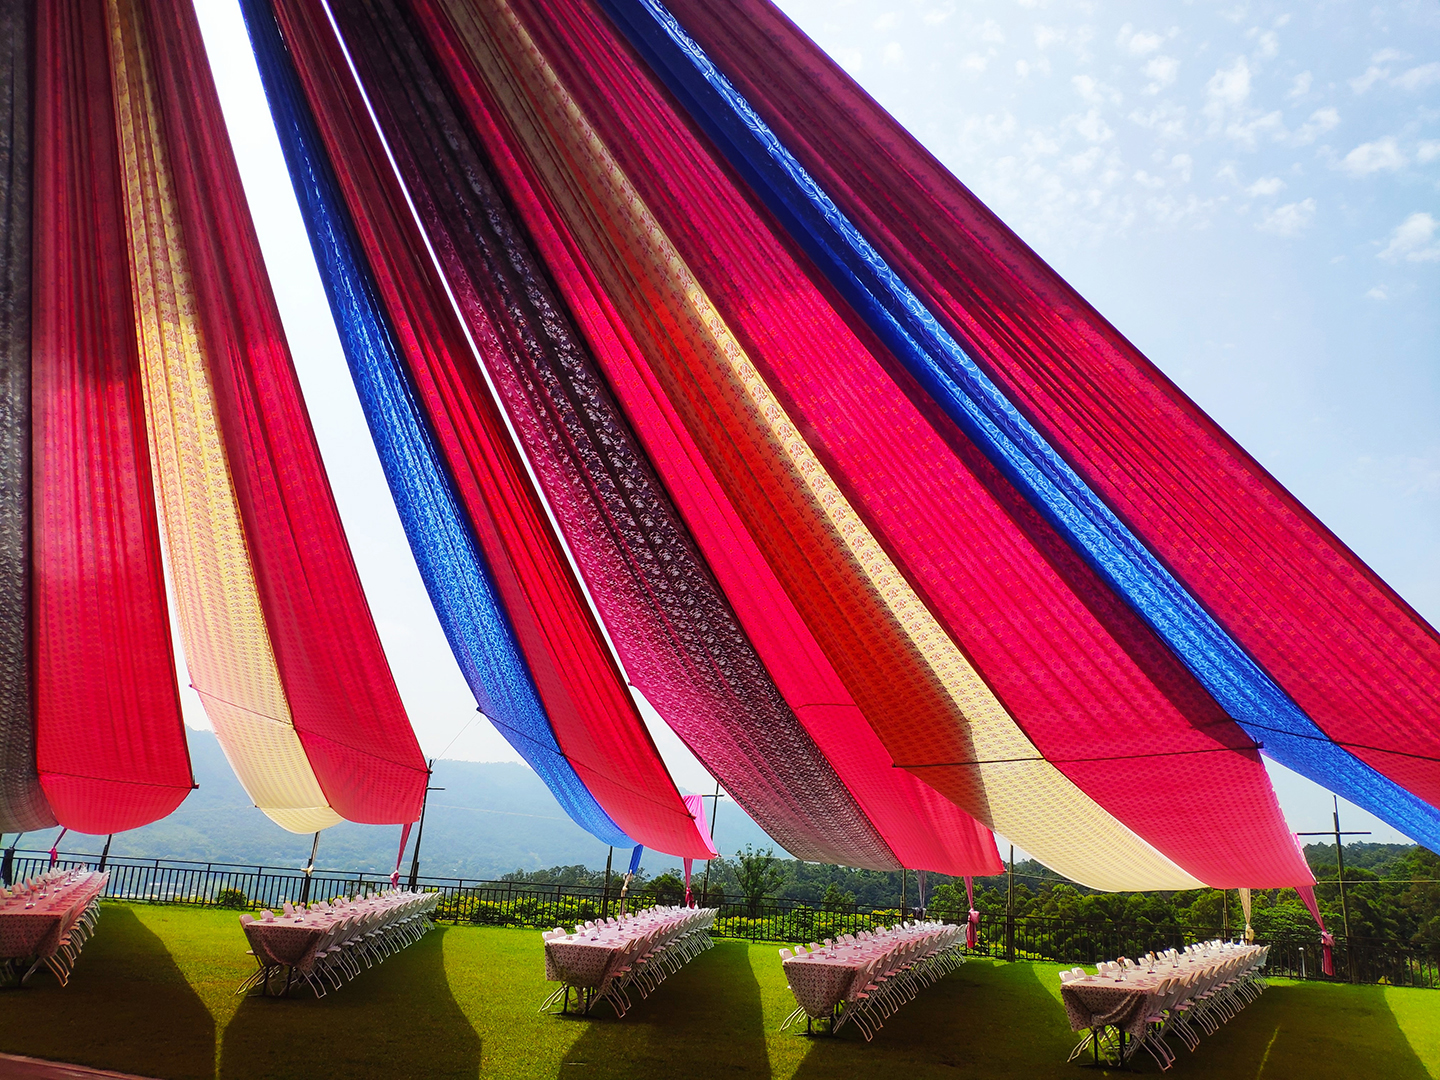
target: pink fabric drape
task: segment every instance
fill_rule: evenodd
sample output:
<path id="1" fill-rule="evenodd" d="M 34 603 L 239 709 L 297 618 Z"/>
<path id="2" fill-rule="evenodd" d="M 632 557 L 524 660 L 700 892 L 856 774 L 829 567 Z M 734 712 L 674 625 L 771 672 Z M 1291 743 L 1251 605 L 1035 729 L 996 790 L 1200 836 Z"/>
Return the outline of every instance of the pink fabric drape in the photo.
<path id="1" fill-rule="evenodd" d="M 391 875 L 391 887 L 398 887 L 401 866 L 406 846 L 412 827 L 412 823 L 407 822 L 403 826 L 394 870 Z"/>
<path id="2" fill-rule="evenodd" d="M 107 834 L 141 826 L 171 812 L 193 788 L 173 663 L 132 312 L 104 4 L 98 0 L 36 4 L 35 177 L 32 355 L 33 447 L 33 692 L 37 768 L 45 795 L 61 825 L 91 834 Z"/>
<path id="3" fill-rule="evenodd" d="M 1017 407 L 1232 635 L 1326 733 L 1409 791 L 1440 806 L 1440 635 L 1260 465 L 1052 270 L 768 0 L 735 0 L 720 7 L 695 0 L 674 0 L 668 6 L 817 181 L 949 328 Z"/>
<path id="4" fill-rule="evenodd" d="M 1322 972 L 1329 976 L 1334 976 L 1333 954 L 1334 937 L 1326 928 L 1318 906 L 1313 885 L 1296 886 L 1297 892 L 1319 928 L 1322 947 Z"/>
<path id="5" fill-rule="evenodd" d="M 468 117 L 489 153 L 513 203 L 651 459 L 656 465 L 697 544 L 785 698 L 902 863 L 949 873 L 997 873 L 1002 863 L 986 828 L 913 776 L 892 768 L 890 757 L 786 592 L 673 406 L 648 373 L 644 351 L 592 272 L 513 134 L 488 105 L 488 95 L 466 59 L 442 10 L 429 0 L 417 0 L 412 6 Z"/>
<path id="6" fill-rule="evenodd" d="M 1253 744 L 1127 606 L 1108 589 L 970 443 L 936 425 L 900 368 L 862 326 L 847 322 L 844 306 L 714 156 L 600 14 L 581 0 L 516 0 L 513 6 L 770 383 L 782 397 L 810 443 L 925 600 L 1041 752 L 1099 804 L 1174 861 L 1206 882 L 1287 885 L 1311 879 L 1293 846 Z M 868 671 L 846 666 L 846 676 L 894 761 L 978 812 L 967 744 L 910 694 L 916 689 L 885 678 L 877 653 Z M 803 612 L 812 629 L 825 619 L 816 609 Z M 1203 816 L 1213 827 L 1200 832 L 1186 822 Z"/>
<path id="7" fill-rule="evenodd" d="M 274 7 L 420 400 L 492 573 L 563 752 L 614 823 L 645 846 L 683 857 L 708 858 L 709 848 L 695 828 L 627 690 L 481 374 L 436 272 L 323 9 L 299 0 L 276 0 Z"/>

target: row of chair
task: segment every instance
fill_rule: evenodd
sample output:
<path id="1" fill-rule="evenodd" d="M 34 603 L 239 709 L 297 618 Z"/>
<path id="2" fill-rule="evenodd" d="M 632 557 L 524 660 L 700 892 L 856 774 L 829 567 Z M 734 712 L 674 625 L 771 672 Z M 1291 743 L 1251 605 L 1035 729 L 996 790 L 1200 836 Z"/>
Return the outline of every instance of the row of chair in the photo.
<path id="1" fill-rule="evenodd" d="M 714 909 L 695 909 L 695 918 L 678 926 L 666 927 L 635 939 L 605 978 L 594 1000 L 608 1000 L 619 1018 L 632 1008 L 628 990 L 634 987 L 643 999 L 670 975 L 714 945 L 708 933 L 713 924 L 715 913 Z"/>
<path id="2" fill-rule="evenodd" d="M 281 969 L 288 969 L 286 990 L 295 976 L 305 981 L 319 998 L 325 996 L 327 981 L 333 990 L 423 937 L 433 926 L 432 915 L 440 893 L 392 893 L 382 907 L 313 907 L 309 912 L 326 926 L 312 949 L 299 959 L 277 956 L 266 945 L 264 934 L 248 934 L 259 968 L 237 991 L 239 995 L 269 980 Z M 239 918 L 247 930 L 258 921 L 246 913 Z M 259 922 L 265 922 L 272 913 L 264 911 Z M 285 904 L 287 914 L 294 914 L 296 910 Z"/>

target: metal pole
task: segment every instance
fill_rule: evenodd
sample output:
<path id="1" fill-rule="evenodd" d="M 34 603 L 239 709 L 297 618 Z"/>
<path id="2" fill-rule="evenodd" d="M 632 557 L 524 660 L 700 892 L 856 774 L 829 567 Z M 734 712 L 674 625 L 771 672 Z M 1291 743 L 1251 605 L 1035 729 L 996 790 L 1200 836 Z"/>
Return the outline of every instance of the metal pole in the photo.
<path id="1" fill-rule="evenodd" d="M 1337 856 L 1337 875 L 1340 899 L 1342 910 L 1342 922 L 1347 942 L 1347 953 L 1350 939 L 1350 928 L 1348 920 L 1348 908 L 1344 880 L 1343 853 L 1341 841 L 1341 833 L 1338 812 L 1338 797 L 1332 795 L 1334 809 L 1333 814 L 1334 834 Z"/>
<path id="2" fill-rule="evenodd" d="M 427 784 L 422 800 L 422 812 L 419 820 L 410 873 L 407 886 L 414 891 L 417 887 L 420 850 L 426 809 L 428 805 L 428 795 L 431 790 L 445 790 L 444 788 L 432 787 Z M 430 759 L 427 768 L 427 775 L 433 775 L 433 767 L 435 759 Z"/>
<path id="3" fill-rule="evenodd" d="M 308 904 L 311 890 L 312 876 L 321 832 L 317 830 L 314 836 L 309 862 L 304 870 L 304 878 L 300 902 L 302 907 Z"/>
<path id="4" fill-rule="evenodd" d="M 1228 926 L 1228 889 L 1222 889 L 1222 935 L 1224 939 L 1228 941 L 1229 937 Z"/>
<path id="5" fill-rule="evenodd" d="M 602 919 L 608 919 L 609 890 L 611 878 L 613 855 L 613 846 L 610 846 L 608 851 L 604 885 L 604 890 L 602 896 Z"/>
<path id="6" fill-rule="evenodd" d="M 1015 958 L 1015 885 L 1016 881 L 1014 863 L 1015 853 L 1013 844 L 1009 845 L 1007 885 L 1007 952 L 1009 960 L 1013 962 Z"/>
<path id="7" fill-rule="evenodd" d="M 902 866 L 900 873 L 901 877 L 900 916 L 903 922 L 907 918 L 906 903 L 906 869 Z"/>
<path id="8" fill-rule="evenodd" d="M 718 813 L 718 802 L 720 794 L 720 785 L 717 780 L 714 794 L 712 798 L 712 808 L 709 831 L 712 849 L 714 844 L 715 819 Z M 704 878 L 702 885 L 702 903 L 708 906 L 708 881 L 712 860 L 707 860 Z"/>
<path id="9" fill-rule="evenodd" d="M 113 833 L 107 835 L 107 839 L 103 849 L 99 863 L 98 870 L 103 872 L 106 867 L 109 853 L 113 839 Z"/>

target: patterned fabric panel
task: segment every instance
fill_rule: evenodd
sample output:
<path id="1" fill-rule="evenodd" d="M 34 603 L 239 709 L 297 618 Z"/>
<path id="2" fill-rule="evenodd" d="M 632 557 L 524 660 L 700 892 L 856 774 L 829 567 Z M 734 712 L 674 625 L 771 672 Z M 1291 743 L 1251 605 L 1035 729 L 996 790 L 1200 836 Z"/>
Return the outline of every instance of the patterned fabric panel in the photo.
<path id="1" fill-rule="evenodd" d="M 157 107 L 152 64 L 136 0 L 109 0 L 112 74 L 121 157 L 131 274 L 151 459 L 184 650 L 190 674 L 223 749 L 252 802 L 283 827 L 295 832 L 316 832 L 342 820 L 327 803 L 295 730 L 271 645 L 236 504 L 205 363 L 206 350 Z"/>
<path id="2" fill-rule="evenodd" d="M 30 357 L 31 185 L 33 0 L 0 0 L 0 832 L 38 830 L 55 825 L 36 773 L 30 686 Z"/>

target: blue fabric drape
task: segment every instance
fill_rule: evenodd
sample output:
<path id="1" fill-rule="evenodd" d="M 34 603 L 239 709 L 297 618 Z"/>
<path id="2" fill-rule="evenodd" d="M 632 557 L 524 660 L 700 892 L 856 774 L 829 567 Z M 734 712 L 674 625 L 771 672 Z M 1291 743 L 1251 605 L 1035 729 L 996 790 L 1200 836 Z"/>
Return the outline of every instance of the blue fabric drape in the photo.
<path id="1" fill-rule="evenodd" d="M 1016 409 L 792 155 L 659 0 L 597 0 L 624 35 L 841 294 L 959 428 L 1033 504 L 1103 579 L 1152 627 L 1225 710 L 1261 744 L 1268 756 L 1364 807 L 1428 847 L 1440 841 L 1440 811 L 1397 785 L 1332 741 L 1209 614 Z"/>
<path id="2" fill-rule="evenodd" d="M 405 366 L 278 25 L 265 0 L 242 0 L 242 9 L 292 181 L 351 373 L 407 537 L 441 625 L 482 712 L 536 771 L 572 819 L 607 845 L 632 846 L 635 841 L 620 830 L 590 794 L 559 746 L 475 538 L 434 442 Z"/>

